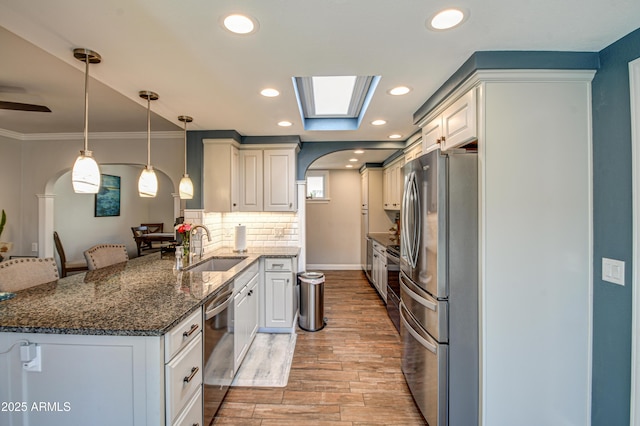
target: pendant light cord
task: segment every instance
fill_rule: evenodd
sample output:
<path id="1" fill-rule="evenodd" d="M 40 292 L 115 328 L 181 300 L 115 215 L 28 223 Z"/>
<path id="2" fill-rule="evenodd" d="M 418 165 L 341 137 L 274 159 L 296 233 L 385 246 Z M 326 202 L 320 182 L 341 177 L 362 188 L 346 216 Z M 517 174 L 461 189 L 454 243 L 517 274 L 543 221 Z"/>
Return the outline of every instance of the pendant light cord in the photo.
<path id="1" fill-rule="evenodd" d="M 147 114 L 147 149 L 147 168 L 150 168 L 151 165 L 150 158 L 151 134 L 150 119 L 150 107 L 151 97 L 150 94 L 147 98 L 148 103 Z"/>
<path id="2" fill-rule="evenodd" d="M 85 93 L 84 116 L 84 152 L 88 151 L 88 100 L 89 96 L 88 91 L 88 87 L 89 65 L 90 61 L 88 52 L 85 57 L 86 57 L 85 64 Z"/>
<path id="3" fill-rule="evenodd" d="M 184 125 L 184 165 L 185 175 L 187 175 L 187 121 L 185 118 Z"/>

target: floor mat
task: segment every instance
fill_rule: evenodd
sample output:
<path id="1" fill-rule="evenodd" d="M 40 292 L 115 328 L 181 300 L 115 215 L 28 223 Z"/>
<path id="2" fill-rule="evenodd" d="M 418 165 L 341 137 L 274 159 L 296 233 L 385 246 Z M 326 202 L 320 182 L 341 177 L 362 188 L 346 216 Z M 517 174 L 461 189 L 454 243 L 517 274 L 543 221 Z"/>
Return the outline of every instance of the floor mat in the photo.
<path id="1" fill-rule="evenodd" d="M 296 333 L 286 334 L 257 333 L 255 338 L 231 386 L 254 387 L 283 387 L 287 385 L 297 337 Z"/>

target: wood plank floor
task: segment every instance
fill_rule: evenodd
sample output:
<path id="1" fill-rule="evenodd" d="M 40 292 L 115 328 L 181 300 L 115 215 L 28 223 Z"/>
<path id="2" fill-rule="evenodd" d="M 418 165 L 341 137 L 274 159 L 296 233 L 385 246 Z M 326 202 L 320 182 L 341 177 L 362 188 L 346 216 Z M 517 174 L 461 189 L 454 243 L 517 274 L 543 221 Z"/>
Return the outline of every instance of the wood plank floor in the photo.
<path id="1" fill-rule="evenodd" d="M 334 425 L 338 426 L 361 425 L 425 425 L 424 420 L 415 405 L 402 374 L 400 364 L 401 345 L 399 336 L 387 315 L 385 305 L 360 271 L 325 271 L 325 316 L 328 323 L 322 331 L 306 332 L 298 328 L 298 338 L 288 384 L 285 388 L 231 388 L 213 424 L 220 425 L 276 426 L 299 425 Z"/>

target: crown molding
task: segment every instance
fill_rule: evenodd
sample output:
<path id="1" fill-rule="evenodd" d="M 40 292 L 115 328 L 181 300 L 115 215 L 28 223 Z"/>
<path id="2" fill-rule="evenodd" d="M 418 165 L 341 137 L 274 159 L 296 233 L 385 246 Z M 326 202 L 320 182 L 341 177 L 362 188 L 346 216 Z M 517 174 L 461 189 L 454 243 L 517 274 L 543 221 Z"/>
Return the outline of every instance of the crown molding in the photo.
<path id="1" fill-rule="evenodd" d="M 8 138 L 25 141 L 40 141 L 45 140 L 49 141 L 62 140 L 83 140 L 85 134 L 81 133 L 29 133 L 25 134 L 4 129 L 0 129 L 0 135 Z M 114 140 L 137 139 L 146 139 L 148 133 L 144 132 L 95 132 L 89 134 L 89 138 L 93 140 Z M 163 131 L 161 132 L 151 132 L 153 139 L 171 139 L 184 137 L 183 131 Z"/>

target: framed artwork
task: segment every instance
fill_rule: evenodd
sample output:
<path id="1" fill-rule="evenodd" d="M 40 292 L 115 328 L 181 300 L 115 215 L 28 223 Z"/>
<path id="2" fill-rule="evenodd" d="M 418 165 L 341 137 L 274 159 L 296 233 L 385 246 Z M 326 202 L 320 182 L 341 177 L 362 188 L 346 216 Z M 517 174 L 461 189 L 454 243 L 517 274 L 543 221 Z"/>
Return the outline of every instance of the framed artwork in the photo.
<path id="1" fill-rule="evenodd" d="M 120 176 L 107 175 L 103 174 L 101 176 L 101 184 L 99 192 L 95 196 L 95 217 L 99 217 L 120 216 Z"/>

